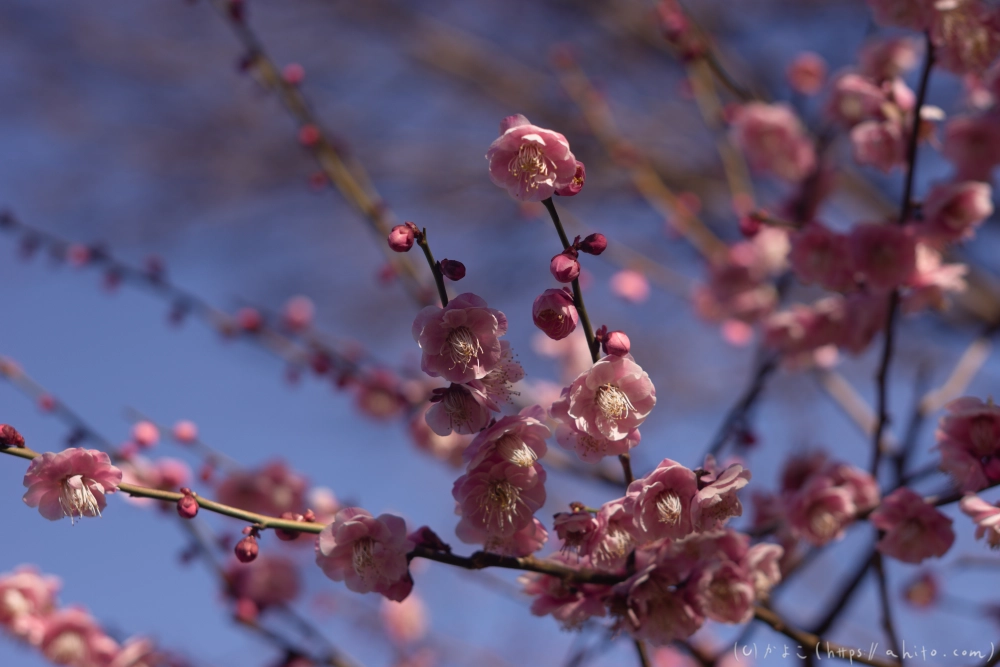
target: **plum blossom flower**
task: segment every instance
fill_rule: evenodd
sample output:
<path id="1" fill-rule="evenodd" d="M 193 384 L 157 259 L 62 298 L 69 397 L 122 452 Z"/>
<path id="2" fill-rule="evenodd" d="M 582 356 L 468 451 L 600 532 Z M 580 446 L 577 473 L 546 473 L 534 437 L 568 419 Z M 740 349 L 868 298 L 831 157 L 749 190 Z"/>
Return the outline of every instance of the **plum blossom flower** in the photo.
<path id="1" fill-rule="evenodd" d="M 507 332 L 507 318 L 499 311 L 488 307 L 483 299 L 471 293 L 464 293 L 454 298 L 443 308 L 428 306 L 419 312 L 412 326 L 412 336 L 422 349 L 421 370 L 433 377 L 442 377 L 450 382 L 463 383 L 482 378 L 499 364 L 502 354 L 499 337 Z"/>
<path id="2" fill-rule="evenodd" d="M 806 51 L 796 55 L 786 72 L 786 76 L 792 89 L 804 95 L 813 95 L 821 90 L 826 77 L 827 65 L 824 59 L 814 52 Z"/>
<path id="3" fill-rule="evenodd" d="M 625 597 L 626 611 L 624 621 L 629 632 L 635 638 L 649 641 L 656 646 L 688 638 L 703 625 L 705 618 L 689 591 L 690 584 L 682 586 L 689 569 L 682 566 L 674 559 L 664 557 L 653 561 L 616 588 L 616 593 Z"/>
<path id="4" fill-rule="evenodd" d="M 562 134 L 533 125 L 522 114 L 504 118 L 500 125 L 500 135 L 489 147 L 486 157 L 489 162 L 489 175 L 494 184 L 507 190 L 508 194 L 519 201 L 532 201 L 539 202 L 549 198 L 559 190 L 570 192 L 575 185 L 578 162 L 571 151 L 567 140 Z M 580 175 L 580 188 L 584 178 Z"/>
<path id="5" fill-rule="evenodd" d="M 903 125 L 895 120 L 880 121 L 876 120 L 868 120 L 858 124 L 851 130 L 850 135 L 854 160 L 860 165 L 874 167 L 887 173 L 904 161 L 906 148 L 906 138 Z"/>
<path id="6" fill-rule="evenodd" d="M 551 416 L 560 422 L 556 430 L 556 438 L 559 445 L 565 449 L 576 452 L 580 459 L 589 463 L 596 462 L 607 456 L 616 456 L 626 453 L 639 444 L 641 437 L 638 429 L 632 429 L 624 439 L 618 440 L 612 440 L 603 436 L 595 436 L 576 427 L 576 420 L 569 415 L 569 388 L 564 388 L 562 392 L 560 399 L 554 402 L 550 409 Z"/>
<path id="7" fill-rule="evenodd" d="M 974 520 L 977 524 L 975 536 L 977 540 L 986 536 L 987 543 L 991 549 L 996 550 L 1000 549 L 1000 508 L 990 504 L 975 495 L 967 495 L 960 502 L 960 510 Z"/>
<path id="8" fill-rule="evenodd" d="M 563 578 L 544 574 L 525 574 L 520 580 L 524 587 L 522 592 L 534 598 L 531 607 L 531 613 L 536 616 L 552 615 L 564 629 L 577 629 L 590 618 L 606 616 L 606 600 L 610 592 L 609 586 L 593 584 L 570 585 Z M 562 554 L 555 554 L 549 559 L 558 563 L 572 567 L 578 565 L 569 557 Z"/>
<path id="9" fill-rule="evenodd" d="M 753 604 L 756 598 L 756 593 L 753 577 L 742 567 L 733 561 L 718 561 L 699 570 L 695 576 L 693 585 L 698 607 L 705 616 L 717 621 L 736 624 L 748 622 L 753 616 Z"/>
<path id="10" fill-rule="evenodd" d="M 615 273 L 610 280 L 610 288 L 614 294 L 632 303 L 643 303 L 648 299 L 651 289 L 648 281 L 645 275 L 637 271 L 630 269 L 624 269 Z"/>
<path id="11" fill-rule="evenodd" d="M 567 413 L 577 429 L 595 438 L 605 438 L 615 441 L 627 439 L 631 431 L 641 425 L 656 404 L 655 389 L 647 374 L 633 359 L 631 355 L 619 356 L 610 355 L 603 358 L 582 374 L 571 384 L 565 397 L 568 402 Z"/>
<path id="12" fill-rule="evenodd" d="M 36 645 L 40 640 L 45 627 L 45 620 L 55 609 L 57 593 L 61 587 L 59 579 L 55 577 L 42 575 L 33 565 L 21 565 L 11 572 L 0 575 L 0 625 L 13 635 Z"/>
<path id="13" fill-rule="evenodd" d="M 40 652 L 50 661 L 58 665 L 79 666 L 106 665 L 113 659 L 119 648 L 117 643 L 105 634 L 95 619 L 83 609 L 76 607 L 68 607 L 54 613 L 47 618 L 46 627 L 39 643 Z"/>
<path id="14" fill-rule="evenodd" d="M 545 439 L 552 433 L 547 426 L 539 420 L 545 417 L 544 410 L 538 406 L 530 406 L 525 408 L 517 415 L 504 416 L 493 425 L 480 432 L 465 451 L 464 455 L 471 468 L 475 468 L 486 458 L 494 454 L 507 461 L 523 467 L 531 466 L 546 453 Z"/>
<path id="15" fill-rule="evenodd" d="M 42 516 L 53 521 L 69 516 L 72 522 L 77 518 L 98 516 L 106 506 L 105 495 L 116 492 L 122 479 L 122 471 L 111 463 L 109 456 L 103 452 L 78 448 L 70 448 L 58 453 L 45 453 L 32 460 L 24 476 L 24 486 L 28 488 L 22 499 L 30 507 L 37 507 Z"/>
<path id="16" fill-rule="evenodd" d="M 457 479 L 453 486 L 452 495 L 458 504 L 461 515 L 460 528 L 466 525 L 490 537 L 507 537 L 532 524 L 533 514 L 544 504 L 546 495 L 544 485 L 546 474 L 543 468 L 537 464 L 525 467 L 510 462 L 495 452 Z"/>
<path id="17" fill-rule="evenodd" d="M 628 488 L 624 503 L 625 510 L 632 515 L 640 543 L 654 542 L 665 538 L 680 539 L 692 531 L 692 499 L 698 491 L 697 479 L 693 471 L 670 459 L 664 459 L 650 474 L 631 483 Z"/>
<path id="18" fill-rule="evenodd" d="M 572 294 L 567 288 L 546 290 L 533 302 L 532 315 L 534 324 L 550 338 L 554 340 L 560 340 L 571 334 L 576 328 L 579 318 Z"/>
<path id="19" fill-rule="evenodd" d="M 854 284 L 849 241 L 846 235 L 833 232 L 820 222 L 811 222 L 800 231 L 792 235 L 790 259 L 792 267 L 797 277 L 805 284 L 818 283 L 828 290 L 845 292 L 851 289 Z"/>
<path id="20" fill-rule="evenodd" d="M 249 564 L 235 563 L 226 571 L 226 579 L 229 585 L 227 592 L 235 598 L 252 601 L 259 611 L 269 607 L 289 603 L 295 600 L 300 591 L 300 576 L 295 562 L 282 556 L 262 555 Z"/>
<path id="21" fill-rule="evenodd" d="M 944 156 L 956 167 L 956 180 L 990 181 L 993 170 L 1000 162 L 1000 124 L 996 110 L 987 113 L 973 116 L 967 115 L 957 115 L 950 119 L 944 128 L 943 146 L 942 151 Z"/>
<path id="22" fill-rule="evenodd" d="M 907 289 L 903 297 L 902 306 L 904 313 L 916 313 L 928 308 L 943 310 L 947 307 L 949 294 L 960 293 L 968 287 L 965 278 L 969 268 L 965 265 L 958 263 L 944 264 L 941 253 L 923 243 L 918 243 L 916 247 L 916 267 L 907 284 Z"/>
<path id="23" fill-rule="evenodd" d="M 770 173 L 790 182 L 797 182 L 803 179 L 811 172 L 816 162 L 815 150 L 795 112 L 788 105 L 751 102 L 738 109 L 732 122 L 731 134 L 735 143 L 742 149 L 753 168 Z"/>
<path id="24" fill-rule="evenodd" d="M 360 593 L 377 592 L 392 600 L 400 601 L 406 598 L 412 588 L 412 580 L 409 575 L 407 555 L 416 545 L 407 536 L 405 522 L 398 516 L 383 514 L 376 518 L 361 508 L 344 508 L 337 513 L 335 520 L 321 531 L 316 546 L 316 561 L 326 576 L 335 581 L 344 581 L 348 589 Z"/>
<path id="25" fill-rule="evenodd" d="M 729 319 L 735 319 L 751 324 L 772 311 L 777 303 L 777 292 L 767 279 L 773 265 L 759 244 L 752 242 L 742 242 L 731 246 L 724 261 L 710 264 L 707 282 L 695 288 L 693 295 L 694 305 L 699 315 L 709 321 L 718 322 Z M 759 240 L 769 230 L 762 230 L 753 240 Z"/>
<path id="26" fill-rule="evenodd" d="M 694 496 L 691 502 L 691 517 L 693 529 L 697 531 L 706 532 L 718 530 L 728 518 L 742 516 L 742 505 L 736 493 L 748 484 L 752 473 L 738 464 L 733 464 L 716 476 L 702 477 L 701 481 L 704 485 Z"/>
<path id="27" fill-rule="evenodd" d="M 579 553 L 580 549 L 590 540 L 599 527 L 597 519 L 588 511 L 574 507 L 572 512 L 560 512 L 555 515 L 553 523 L 556 534 L 563 543 L 562 551 Z"/>
<path id="28" fill-rule="evenodd" d="M 781 581 L 782 575 L 780 564 L 781 560 L 784 555 L 784 550 L 780 545 L 765 543 L 759 543 L 749 549 L 743 559 L 743 565 L 749 570 L 757 599 L 766 599 L 771 589 Z"/>
<path id="29" fill-rule="evenodd" d="M 954 543 L 955 535 L 951 526 L 953 521 L 909 488 L 902 487 L 887 496 L 870 516 L 871 523 L 886 534 L 877 542 L 877 549 L 886 555 L 908 563 L 919 563 L 928 558 L 943 556 Z"/>
<path id="30" fill-rule="evenodd" d="M 425 415 L 426 423 L 434 433 L 440 436 L 446 436 L 454 432 L 458 434 L 470 434 L 478 432 L 488 424 L 492 409 L 497 407 L 487 396 L 481 384 L 462 385 L 453 383 L 447 388 L 435 389 L 430 400 L 432 405 Z"/>
<path id="31" fill-rule="evenodd" d="M 940 420 L 936 434 L 941 457 L 940 468 L 951 476 L 962 492 L 976 492 L 1000 480 L 1000 408 L 989 398 L 986 403 L 975 397 L 964 397 L 954 400 L 945 406 L 946 413 Z"/>
<path id="32" fill-rule="evenodd" d="M 955 0 L 951 2 L 936 2 L 933 6 L 935 10 L 931 16 L 932 23 L 930 36 L 937 49 L 938 63 L 944 68 L 957 74 L 978 73 L 984 72 L 1000 53 L 1000 10 L 981 0 Z"/>
<path id="33" fill-rule="evenodd" d="M 916 242 L 911 232 L 896 225 L 859 224 L 852 229 L 849 240 L 853 267 L 858 272 L 863 274 L 868 285 L 878 291 L 887 292 L 905 283 L 914 272 L 916 263 Z"/>
<path id="34" fill-rule="evenodd" d="M 874 81 L 857 73 L 847 73 L 840 76 L 834 81 L 827 105 L 827 114 L 846 128 L 852 128 L 865 120 L 882 120 L 882 106 L 887 103 L 886 92 Z"/>
<path id="35" fill-rule="evenodd" d="M 637 544 L 636 530 L 632 513 L 625 508 L 626 497 L 604 503 L 595 517 L 598 523 L 597 529 L 592 532 L 581 550 L 582 555 L 589 557 L 594 566 L 601 569 L 616 570 L 624 565 L 629 554 Z"/>
<path id="36" fill-rule="evenodd" d="M 306 479 L 291 469 L 283 461 L 271 461 L 256 469 L 232 471 L 219 485 L 216 491 L 217 498 L 220 502 L 249 511 L 272 516 L 280 516 L 285 512 L 303 513 L 305 509 L 304 496 L 309 486 Z"/>
<path id="37" fill-rule="evenodd" d="M 993 214 L 992 192 L 989 184 L 980 182 L 966 181 L 939 185 L 932 188 L 926 197 L 923 205 L 924 223 L 920 225 L 919 232 L 922 238 L 929 238 L 940 244 L 950 243 L 971 238 L 976 227 Z"/>
<path id="38" fill-rule="evenodd" d="M 423 639 L 427 635 L 429 624 L 429 613 L 421 598 L 414 593 L 401 602 L 382 600 L 379 613 L 384 628 L 391 641 L 398 646 L 405 646 L 413 644 Z"/>
<path id="39" fill-rule="evenodd" d="M 810 479 L 795 496 L 789 509 L 789 519 L 794 533 L 815 546 L 820 546 L 843 537 L 845 528 L 855 519 L 856 510 L 851 491 L 845 487 L 836 485 L 828 476 L 818 475 Z"/>
<path id="40" fill-rule="evenodd" d="M 543 525 L 536 517 L 529 524 L 510 535 L 501 535 L 491 534 L 477 527 L 470 522 L 460 522 L 456 528 L 456 534 L 462 542 L 469 544 L 482 544 L 485 551 L 513 557 L 525 557 L 533 554 L 541 549 L 548 540 L 548 532 Z"/>
<path id="41" fill-rule="evenodd" d="M 499 405 L 510 401 L 512 396 L 518 396 L 518 392 L 513 391 L 513 385 L 525 378 L 524 369 L 516 359 L 508 341 L 501 341 L 501 355 L 498 364 L 481 379 L 470 382 L 469 386 L 479 388 L 485 395 L 487 404 L 492 411 L 500 411 Z"/>
<path id="42" fill-rule="evenodd" d="M 858 56 L 861 73 L 877 81 L 892 79 L 914 68 L 918 62 L 916 42 L 912 37 L 889 37 L 869 40 L 862 48 Z"/>

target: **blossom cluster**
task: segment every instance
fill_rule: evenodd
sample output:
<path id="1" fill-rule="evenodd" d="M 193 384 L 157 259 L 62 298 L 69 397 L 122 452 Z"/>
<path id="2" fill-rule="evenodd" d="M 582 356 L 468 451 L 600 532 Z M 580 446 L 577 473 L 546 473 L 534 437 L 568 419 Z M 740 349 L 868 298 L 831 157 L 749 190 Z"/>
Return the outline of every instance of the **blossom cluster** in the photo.
<path id="1" fill-rule="evenodd" d="M 71 667 L 171 667 L 182 663 L 158 651 L 150 640 L 136 636 L 120 643 L 111 637 L 88 611 L 78 606 L 60 606 L 57 597 L 61 584 L 57 578 L 45 575 L 32 566 L 20 566 L 12 572 L 0 574 L 0 626 L 6 634 L 36 649 L 46 659 L 55 664 Z"/>

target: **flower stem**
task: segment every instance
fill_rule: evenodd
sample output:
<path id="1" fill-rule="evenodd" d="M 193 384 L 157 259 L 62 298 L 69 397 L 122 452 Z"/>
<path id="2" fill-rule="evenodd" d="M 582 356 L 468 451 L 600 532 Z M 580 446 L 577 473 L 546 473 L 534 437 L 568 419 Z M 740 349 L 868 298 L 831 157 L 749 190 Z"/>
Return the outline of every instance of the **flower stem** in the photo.
<path id="1" fill-rule="evenodd" d="M 437 288 L 441 302 L 442 307 L 447 306 L 449 301 L 443 275 L 440 266 L 435 260 L 427 240 L 427 234 L 426 229 L 421 229 L 420 233 L 416 235 L 416 241 L 423 251 L 432 272 Z"/>
<path id="2" fill-rule="evenodd" d="M 593 363 L 598 362 L 598 346 L 594 338 L 593 329 L 590 322 L 583 299 L 578 277 L 572 281 L 572 286 L 574 298 L 574 304 L 578 312 L 584 331 Z M 551 218 L 565 250 L 570 248 L 571 244 L 563 227 L 551 197 L 542 201 Z"/>

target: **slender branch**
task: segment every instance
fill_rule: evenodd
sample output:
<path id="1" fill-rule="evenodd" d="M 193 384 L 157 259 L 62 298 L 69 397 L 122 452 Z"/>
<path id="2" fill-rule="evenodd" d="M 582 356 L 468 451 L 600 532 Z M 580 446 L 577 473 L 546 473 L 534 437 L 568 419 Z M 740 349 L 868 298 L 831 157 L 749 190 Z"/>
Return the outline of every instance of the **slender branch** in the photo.
<path id="1" fill-rule="evenodd" d="M 871 470 L 876 479 L 882 452 L 882 434 L 889 420 L 888 407 L 888 378 L 893 352 L 895 322 L 900 300 L 899 289 L 894 289 L 889 299 L 884 341 L 880 364 L 876 379 L 877 387 L 877 420 L 872 440 L 873 452 Z M 926 49 L 926 56 L 918 90 L 911 131 L 907 148 L 907 169 L 897 225 L 904 225 L 909 218 L 912 208 L 912 197 L 921 124 L 920 113 L 926 100 L 930 75 L 934 63 L 935 53 L 933 43 L 928 34 L 925 39 Z"/>
<path id="2" fill-rule="evenodd" d="M 443 275 L 440 264 L 436 262 L 433 255 L 428 242 L 426 228 L 423 228 L 416 236 L 417 243 L 421 248 L 433 275 L 440 299 L 442 307 L 447 306 L 449 301 Z"/>
<path id="3" fill-rule="evenodd" d="M 779 357 L 774 355 L 764 359 L 759 363 L 750 383 L 737 401 L 730 409 L 716 433 L 709 448 L 708 453 L 714 456 L 718 454 L 728 440 L 734 428 L 744 419 L 763 391 L 769 378 L 778 368 Z"/>
<path id="4" fill-rule="evenodd" d="M 843 588 L 824 616 L 813 628 L 812 632 L 817 635 L 824 635 L 834 624 L 867 574 L 874 560 L 876 551 L 872 545 L 871 555 L 858 566 L 854 574 Z"/>
<path id="5" fill-rule="evenodd" d="M 873 554 L 873 566 L 878 584 L 879 597 L 882 610 L 882 624 L 888 638 L 890 647 L 895 655 L 901 656 L 899 640 L 893 619 L 891 603 L 888 588 L 884 562 L 881 552 L 876 549 Z"/>
<path id="6" fill-rule="evenodd" d="M 899 663 L 879 659 L 866 654 L 858 649 L 845 646 L 824 640 L 820 636 L 791 627 L 774 611 L 757 604 L 755 608 L 755 618 L 765 623 L 778 632 L 798 642 L 804 648 L 818 656 L 826 653 L 830 657 L 836 657 L 846 661 L 856 662 L 877 667 L 898 667 Z"/>
<path id="7" fill-rule="evenodd" d="M 645 642 L 639 639 L 634 639 L 633 641 L 639 660 L 641 667 L 651 667 L 652 665 Z"/>

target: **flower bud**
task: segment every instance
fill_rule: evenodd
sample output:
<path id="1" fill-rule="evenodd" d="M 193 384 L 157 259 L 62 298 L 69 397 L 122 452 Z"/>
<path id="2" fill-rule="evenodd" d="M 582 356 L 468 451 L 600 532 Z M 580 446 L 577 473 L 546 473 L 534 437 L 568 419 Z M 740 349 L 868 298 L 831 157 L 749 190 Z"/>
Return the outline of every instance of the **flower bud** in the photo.
<path id="1" fill-rule="evenodd" d="M 13 427 L 7 424 L 2 424 L 0 427 L 0 448 L 11 447 L 25 447 L 25 441 L 22 435 Z"/>
<path id="2" fill-rule="evenodd" d="M 243 563 L 249 563 L 255 560 L 259 552 L 259 547 L 255 537 L 251 534 L 240 540 L 236 545 L 234 551 L 238 560 Z"/>
<path id="3" fill-rule="evenodd" d="M 196 440 L 198 434 L 196 425 L 192 421 L 183 420 L 176 423 L 173 428 L 173 436 L 176 441 L 185 444 L 190 444 Z"/>
<path id="4" fill-rule="evenodd" d="M 465 277 L 466 271 L 465 265 L 458 261 L 446 259 L 442 259 L 440 262 L 440 267 L 443 275 L 450 280 L 457 281 Z"/>
<path id="5" fill-rule="evenodd" d="M 133 426 L 132 433 L 132 439 L 140 448 L 151 448 L 159 441 L 159 430 L 156 425 L 148 421 L 143 420 L 138 422 Z"/>
<path id="6" fill-rule="evenodd" d="M 286 541 L 294 541 L 302 534 L 298 531 L 275 528 L 274 531 L 275 535 L 279 540 Z M 303 515 L 290 512 L 284 512 L 281 516 L 282 519 L 302 522 L 304 519 Z"/>
<path id="7" fill-rule="evenodd" d="M 186 493 L 183 497 L 177 501 L 177 514 L 183 518 L 189 519 L 193 518 L 197 515 L 199 508 L 197 500 L 190 493 Z"/>
<path id="8" fill-rule="evenodd" d="M 304 68 L 299 63 L 290 63 L 283 68 L 282 73 L 282 77 L 287 84 L 294 86 L 301 84 L 305 75 Z"/>
<path id="9" fill-rule="evenodd" d="M 405 224 L 393 227 L 388 237 L 388 243 L 390 248 L 396 252 L 406 252 L 410 250 L 414 244 L 415 236 L 413 228 Z"/>
<path id="10" fill-rule="evenodd" d="M 741 216 L 739 220 L 739 229 L 742 235 L 746 238 L 753 238 L 760 232 L 762 225 L 762 221 L 758 212 L 752 212 L 747 215 Z"/>
<path id="11" fill-rule="evenodd" d="M 602 234 L 596 233 L 588 236 L 579 244 L 579 250 L 582 252 L 593 255 L 600 255 L 607 247 L 607 238 Z"/>
<path id="12" fill-rule="evenodd" d="M 561 196 L 573 196 L 579 193 L 582 189 L 584 185 L 586 177 L 585 164 L 578 160 L 576 161 L 576 170 L 571 180 L 561 185 L 555 189 L 554 194 Z"/>
<path id="13" fill-rule="evenodd" d="M 553 257 L 550 262 L 550 270 L 554 278 L 558 281 L 564 283 L 569 283 L 579 277 L 580 271 L 580 265 L 576 257 L 575 251 L 568 250 Z"/>
<path id="14" fill-rule="evenodd" d="M 246 307 L 240 309 L 237 314 L 237 323 L 242 330 L 248 333 L 256 333 L 260 331 L 263 325 L 263 319 L 259 311 L 253 308 Z"/>
<path id="15" fill-rule="evenodd" d="M 305 147 L 313 147 L 320 141 L 320 131 L 315 125 L 307 124 L 300 128 L 298 136 L 300 144 Z"/>
<path id="16" fill-rule="evenodd" d="M 823 58 L 814 52 L 803 52 L 798 54 L 787 69 L 786 74 L 789 84 L 793 90 L 804 95 L 814 95 L 821 90 L 825 81 L 827 72 L 827 65 Z"/>
<path id="17" fill-rule="evenodd" d="M 535 299 L 533 304 L 532 313 L 534 324 L 550 338 L 554 340 L 560 340 L 570 335 L 575 329 L 579 320 L 578 314 L 571 292 L 566 288 L 559 289 L 548 289 Z"/>
<path id="18" fill-rule="evenodd" d="M 615 356 L 623 356 L 629 354 L 630 348 L 630 341 L 627 335 L 621 331 L 612 331 L 606 335 L 602 343 L 605 353 Z"/>

